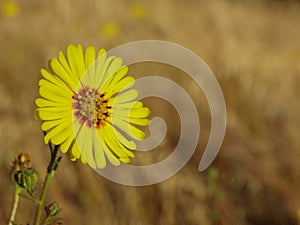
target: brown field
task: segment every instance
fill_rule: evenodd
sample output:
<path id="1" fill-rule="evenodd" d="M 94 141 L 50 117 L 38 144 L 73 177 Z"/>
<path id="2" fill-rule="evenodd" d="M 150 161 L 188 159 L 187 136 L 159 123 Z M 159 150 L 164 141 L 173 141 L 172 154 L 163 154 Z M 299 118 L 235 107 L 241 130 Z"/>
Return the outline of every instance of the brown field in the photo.
<path id="1" fill-rule="evenodd" d="M 49 190 L 47 202 L 58 201 L 62 209 L 60 216 L 64 217 L 63 224 L 115 225 L 300 225 L 300 121 L 299 117 L 300 57 L 300 3 L 296 1 L 274 1 L 218 0 L 214 1 L 146 0 L 117 0 L 57 1 L 11 0 L 18 11 L 5 10 L 6 0 L 0 0 L 0 152 L 0 224 L 7 224 L 12 202 L 13 189 L 9 181 L 12 160 L 18 152 L 27 152 L 32 156 L 33 166 L 40 175 L 40 185 L 44 177 L 49 158 L 48 148 L 44 144 L 39 122 L 34 119 L 34 100 L 38 95 L 38 81 L 41 77 L 39 69 L 46 66 L 49 59 L 56 56 L 59 50 L 65 51 L 68 44 L 72 43 L 109 49 L 124 43 L 146 39 L 157 39 L 175 42 L 190 49 L 199 55 L 214 72 L 223 91 L 227 107 L 228 119 L 226 135 L 220 153 L 208 170 L 198 173 L 197 167 L 207 142 L 210 129 L 209 107 L 201 90 L 179 70 L 154 63 L 130 66 L 129 74 L 145 75 L 160 74 L 174 80 L 187 90 L 196 103 L 201 123 L 200 140 L 196 151 L 187 165 L 173 177 L 159 184 L 143 187 L 128 187 L 111 182 L 100 176 L 86 165 L 71 162 L 66 155 L 62 155 L 62 161 Z M 161 116 L 166 119 L 169 130 L 166 139 L 160 147 L 150 153 L 137 153 L 135 164 L 145 164 L 161 160 L 169 154 L 176 144 L 179 136 L 178 115 L 168 116 L 173 109 L 167 103 L 154 99 L 146 99 L 145 104 L 153 108 L 151 116 Z M 27 200 L 21 200 L 16 219 L 18 225 L 32 224 L 35 207 Z"/>

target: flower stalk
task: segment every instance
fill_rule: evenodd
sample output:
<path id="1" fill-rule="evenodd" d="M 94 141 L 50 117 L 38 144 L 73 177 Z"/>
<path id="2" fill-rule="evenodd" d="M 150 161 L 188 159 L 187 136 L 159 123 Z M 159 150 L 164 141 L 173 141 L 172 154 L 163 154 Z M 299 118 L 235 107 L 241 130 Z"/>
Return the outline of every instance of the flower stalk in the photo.
<path id="1" fill-rule="evenodd" d="M 19 194 L 21 193 L 22 189 L 16 182 L 14 185 L 14 196 L 13 205 L 11 213 L 9 220 L 9 225 L 13 225 L 14 223 L 16 213 L 19 201 L 19 196 L 20 198 Z"/>
<path id="2" fill-rule="evenodd" d="M 60 161 L 61 157 L 58 157 L 57 159 L 57 154 L 59 146 L 57 145 L 54 146 L 54 149 L 50 143 L 49 146 L 51 154 L 51 159 L 47 169 L 47 175 L 46 175 L 42 190 L 40 198 L 38 204 L 34 221 L 34 225 L 39 225 L 40 223 L 41 218 L 43 209 L 45 204 L 45 201 L 49 185 L 54 175 Z"/>

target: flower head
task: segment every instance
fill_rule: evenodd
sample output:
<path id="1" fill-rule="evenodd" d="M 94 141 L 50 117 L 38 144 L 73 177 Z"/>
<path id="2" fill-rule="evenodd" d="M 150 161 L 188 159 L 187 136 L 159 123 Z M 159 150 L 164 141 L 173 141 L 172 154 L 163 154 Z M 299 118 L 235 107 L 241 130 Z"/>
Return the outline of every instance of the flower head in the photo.
<path id="1" fill-rule="evenodd" d="M 47 133 L 44 139 L 47 144 L 50 140 L 53 144 L 60 145 L 62 153 L 68 152 L 72 160 L 81 159 L 84 163 L 86 162 L 93 168 L 104 168 L 106 165 L 106 158 L 114 165 L 119 165 L 121 162 L 126 163 L 130 162 L 130 157 L 134 157 L 133 151 L 136 147 L 135 143 L 131 138 L 140 140 L 145 138 L 145 133 L 135 126 L 148 126 L 149 122 L 148 116 L 150 112 L 148 108 L 143 106 L 142 102 L 134 100 L 138 94 L 137 90 L 130 88 L 134 85 L 135 79 L 130 76 L 125 76 L 128 70 L 127 66 L 122 66 L 122 59 L 114 56 L 107 57 L 106 52 L 103 48 L 97 53 L 93 47 L 88 47 L 84 52 L 80 44 L 79 46 L 70 45 L 67 50 L 67 59 L 61 51 L 57 58 L 51 59 L 49 63 L 49 70 L 42 69 L 41 73 L 43 77 L 39 82 L 40 89 L 39 90 L 41 97 L 36 99 L 37 110 L 36 111 L 36 118 L 43 121 L 41 128 Z"/>
<path id="2" fill-rule="evenodd" d="M 142 19 L 146 17 L 147 15 L 147 10 L 145 6 L 140 4 L 135 4 L 131 6 L 130 9 L 131 16 L 135 19 Z"/>
<path id="3" fill-rule="evenodd" d="M 119 31 L 119 26 L 117 22 L 113 21 L 109 21 L 105 23 L 100 27 L 100 31 L 102 38 L 107 39 L 112 39 L 116 37 L 118 35 Z"/>
<path id="4" fill-rule="evenodd" d="M 12 170 L 15 171 L 19 171 L 23 169 L 24 168 L 30 168 L 31 166 L 31 156 L 29 154 L 23 153 L 18 153 L 15 158 L 13 162 L 13 166 Z"/>
<path id="5" fill-rule="evenodd" d="M 6 1 L 0 4 L 0 11 L 2 15 L 9 18 L 13 18 L 17 16 L 18 16 L 20 9 L 19 4 L 17 2 L 13 1 Z"/>

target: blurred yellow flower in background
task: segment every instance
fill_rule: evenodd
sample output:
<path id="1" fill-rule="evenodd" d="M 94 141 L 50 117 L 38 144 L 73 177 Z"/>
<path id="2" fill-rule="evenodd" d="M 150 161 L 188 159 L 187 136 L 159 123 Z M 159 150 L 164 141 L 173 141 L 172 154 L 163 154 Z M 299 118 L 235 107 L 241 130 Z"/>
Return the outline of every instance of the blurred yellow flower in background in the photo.
<path id="1" fill-rule="evenodd" d="M 67 51 L 67 59 L 60 50 L 58 58 L 51 59 L 49 65 L 49 71 L 42 69 L 41 73 L 43 77 L 39 82 L 40 89 L 39 90 L 41 97 L 36 99 L 37 110 L 36 111 L 36 118 L 43 121 L 41 128 L 47 133 L 44 139 L 47 144 L 50 140 L 53 144 L 60 145 L 62 153 L 69 152 L 71 159 L 74 160 L 81 158 L 84 163 L 86 162 L 93 168 L 104 168 L 106 165 L 106 158 L 114 165 L 120 165 L 120 162 L 126 163 L 130 163 L 130 157 L 135 157 L 131 150 L 136 148 L 135 142 L 131 138 L 140 140 L 145 138 L 145 133 L 135 126 L 149 126 L 149 121 L 148 116 L 150 112 L 148 108 L 143 106 L 142 102 L 134 100 L 138 94 L 137 90 L 129 89 L 134 85 L 135 79 L 130 76 L 126 76 L 129 67 L 122 65 L 122 59 L 114 56 L 107 57 L 106 52 L 103 48 L 97 53 L 94 47 L 88 47 L 84 52 L 81 45 L 76 46 L 69 45 Z"/>
<path id="2" fill-rule="evenodd" d="M 147 11 L 145 6 L 140 4 L 135 4 L 133 5 L 129 8 L 131 16 L 136 19 L 142 19 L 146 17 L 147 15 Z"/>
<path id="3" fill-rule="evenodd" d="M 116 37 L 119 33 L 119 26 L 117 22 L 113 21 L 109 21 L 105 23 L 100 27 L 100 33 L 102 37 L 102 38 L 107 39 L 112 39 Z"/>
<path id="4" fill-rule="evenodd" d="M 20 11 L 20 7 L 18 3 L 14 1 L 6 1 L 2 3 L 1 2 L 0 7 L 1 13 L 3 16 L 13 18 L 19 15 Z"/>

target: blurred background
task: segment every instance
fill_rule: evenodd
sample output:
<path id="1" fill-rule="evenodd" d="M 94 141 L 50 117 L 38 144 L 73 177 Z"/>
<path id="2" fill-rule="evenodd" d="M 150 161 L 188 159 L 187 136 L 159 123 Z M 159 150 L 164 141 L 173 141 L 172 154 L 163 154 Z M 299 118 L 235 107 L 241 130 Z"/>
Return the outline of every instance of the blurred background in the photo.
<path id="1" fill-rule="evenodd" d="M 40 181 L 44 178 L 49 159 L 49 151 L 43 143 L 40 122 L 34 120 L 33 114 L 35 109 L 34 100 L 38 95 L 38 81 L 41 77 L 39 70 L 46 67 L 49 59 L 56 56 L 59 50 L 65 51 L 70 43 L 109 49 L 128 42 L 146 39 L 159 39 L 177 43 L 194 51 L 206 62 L 215 74 L 223 91 L 227 107 L 228 119 L 226 135 L 220 153 L 209 169 L 200 173 L 197 169 L 210 132 L 210 111 L 203 93 L 187 75 L 172 67 L 155 63 L 142 63 L 129 67 L 129 74 L 137 77 L 156 74 L 164 76 L 177 82 L 189 92 L 197 107 L 201 123 L 200 141 L 192 158 L 180 172 L 166 181 L 158 184 L 144 187 L 128 187 L 111 182 L 100 176 L 87 166 L 69 160 L 67 155 L 62 155 L 62 161 L 49 190 L 47 202 L 58 201 L 62 210 L 63 224 L 116 225 L 227 225 L 293 225 L 300 224 L 300 145 L 299 130 L 300 41 L 300 2 L 291 0 L 273 1 L 220 0 L 212 1 L 186 0 L 147 1 L 137 0 L 92 0 L 36 1 L 0 0 L 0 209 L 0 224 L 7 224 L 12 202 L 13 189 L 9 181 L 12 162 L 17 153 L 26 152 L 32 156 L 32 165 L 41 176 Z M 151 117 L 160 116 L 165 119 L 168 126 L 168 136 L 158 148 L 148 153 L 139 152 L 132 164 L 143 165 L 160 161 L 170 154 L 175 147 L 180 133 L 178 116 L 170 104 L 159 99 L 147 99 L 143 102 L 152 109 Z M 32 223 L 35 209 L 29 201 L 22 199 L 16 219 L 18 224 Z"/>

